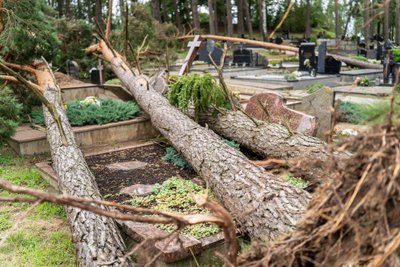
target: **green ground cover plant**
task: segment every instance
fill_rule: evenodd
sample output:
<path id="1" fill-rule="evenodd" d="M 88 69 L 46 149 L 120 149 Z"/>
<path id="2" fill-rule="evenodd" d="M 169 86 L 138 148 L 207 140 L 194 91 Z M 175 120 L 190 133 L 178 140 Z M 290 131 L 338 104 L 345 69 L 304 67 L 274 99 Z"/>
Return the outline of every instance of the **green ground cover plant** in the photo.
<path id="1" fill-rule="evenodd" d="M 314 83 L 316 84 L 312 84 L 305 87 L 305 91 L 309 94 L 315 93 L 316 92 L 325 87 L 325 85 L 321 83 Z"/>
<path id="2" fill-rule="evenodd" d="M 390 102 L 383 102 L 375 103 L 371 105 L 365 104 L 361 104 L 349 102 L 344 101 L 340 103 L 339 109 L 340 111 L 340 120 L 343 121 L 355 124 L 362 124 L 373 123 L 371 124 L 383 123 L 387 119 L 387 115 L 390 109 Z M 399 119 L 399 109 L 398 105 L 395 105 L 394 110 L 394 119 L 397 120 Z"/>
<path id="3" fill-rule="evenodd" d="M 136 103 L 131 101 L 125 102 L 119 100 L 109 99 L 98 99 L 99 105 L 95 103 L 94 104 L 84 103 L 80 100 L 74 100 L 68 103 L 66 109 L 68 118 L 72 126 L 95 125 L 100 125 L 108 123 L 122 121 L 138 117 L 140 113 L 140 108 Z M 44 125 L 44 117 L 42 109 L 38 107 L 32 111 L 30 116 L 33 123 L 41 125 Z"/>
<path id="4" fill-rule="evenodd" d="M 210 191 L 190 181 L 175 177 L 171 177 L 160 185 L 155 185 L 153 194 L 146 196 L 138 196 L 128 200 L 128 203 L 136 207 L 143 207 L 150 208 L 162 211 L 173 212 L 184 214 L 205 214 L 209 211 L 196 205 L 193 196 L 197 194 L 208 194 L 210 198 L 215 198 Z M 185 228 L 183 232 L 196 238 L 204 238 L 215 234 L 220 231 L 218 225 L 208 223 L 206 224 L 193 225 Z M 168 231 L 172 231 L 175 229 L 175 225 L 155 225 L 159 228 Z"/>
<path id="5" fill-rule="evenodd" d="M 288 173 L 283 176 L 283 179 L 291 185 L 297 188 L 304 189 L 308 187 L 309 183 L 301 178 L 300 177 L 296 177 L 289 173 Z"/>
<path id="6" fill-rule="evenodd" d="M 10 89 L 6 88 L 0 91 L 0 147 L 13 135 L 15 134 L 15 131 L 19 124 L 20 124 L 22 112 L 22 106 L 14 95 Z"/>

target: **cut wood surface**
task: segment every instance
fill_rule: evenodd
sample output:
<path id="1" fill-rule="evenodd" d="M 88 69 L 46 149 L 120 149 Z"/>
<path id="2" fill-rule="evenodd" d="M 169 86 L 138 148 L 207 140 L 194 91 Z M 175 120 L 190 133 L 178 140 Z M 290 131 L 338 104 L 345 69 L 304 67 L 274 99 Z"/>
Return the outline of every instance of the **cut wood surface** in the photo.
<path id="1" fill-rule="evenodd" d="M 196 171 L 209 185 L 223 205 L 231 212 L 242 227 L 251 237 L 257 239 L 270 240 L 282 233 L 292 230 L 303 213 L 311 197 L 306 191 L 293 187 L 280 178 L 265 171 L 248 160 L 243 154 L 224 143 L 222 139 L 211 130 L 202 127 L 170 104 L 166 98 L 152 88 L 148 81 L 148 77 L 139 74 L 136 70 L 129 67 L 118 53 L 112 51 L 103 40 L 96 45 L 89 47 L 85 52 L 101 54 L 111 65 L 112 70 L 130 91 L 140 106 L 150 117 L 152 123 L 169 142 L 180 152 Z"/>
<path id="2" fill-rule="evenodd" d="M 204 39 L 212 39 L 218 41 L 236 42 L 254 45 L 265 48 L 270 49 L 275 49 L 293 52 L 297 53 L 299 52 L 299 48 L 292 46 L 284 45 L 280 45 L 268 42 L 265 42 L 240 38 L 231 37 L 214 35 L 202 35 L 201 37 Z M 383 66 L 378 64 L 374 64 L 354 59 L 341 55 L 327 53 L 328 56 L 332 56 L 337 60 L 341 61 L 349 65 L 362 68 L 369 69 L 383 69 Z M 195 35 L 187 35 L 185 36 L 178 37 L 178 39 L 193 39 Z"/>

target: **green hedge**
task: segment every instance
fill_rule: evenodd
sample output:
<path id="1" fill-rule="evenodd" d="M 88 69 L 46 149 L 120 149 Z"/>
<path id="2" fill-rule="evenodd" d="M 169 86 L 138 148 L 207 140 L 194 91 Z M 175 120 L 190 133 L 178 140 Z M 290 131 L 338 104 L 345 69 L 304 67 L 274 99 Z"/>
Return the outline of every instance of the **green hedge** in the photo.
<path id="1" fill-rule="evenodd" d="M 140 112 L 139 106 L 134 102 L 124 102 L 119 100 L 107 99 L 98 99 L 100 105 L 94 104 L 85 104 L 78 100 L 74 100 L 68 103 L 66 109 L 68 118 L 72 126 L 95 125 L 99 125 L 131 119 L 139 116 Z M 35 108 L 30 115 L 32 122 L 40 125 L 44 125 L 44 118 L 42 108 Z"/>

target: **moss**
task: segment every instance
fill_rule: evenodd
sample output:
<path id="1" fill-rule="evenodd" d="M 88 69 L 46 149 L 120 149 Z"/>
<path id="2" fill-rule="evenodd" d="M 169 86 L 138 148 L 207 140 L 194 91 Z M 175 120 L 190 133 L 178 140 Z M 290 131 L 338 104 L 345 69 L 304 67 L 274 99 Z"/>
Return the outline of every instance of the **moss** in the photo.
<path id="1" fill-rule="evenodd" d="M 301 178 L 300 177 L 296 177 L 289 173 L 285 175 L 284 174 L 283 179 L 291 185 L 297 188 L 303 189 L 307 187 L 308 187 L 309 183 Z"/>

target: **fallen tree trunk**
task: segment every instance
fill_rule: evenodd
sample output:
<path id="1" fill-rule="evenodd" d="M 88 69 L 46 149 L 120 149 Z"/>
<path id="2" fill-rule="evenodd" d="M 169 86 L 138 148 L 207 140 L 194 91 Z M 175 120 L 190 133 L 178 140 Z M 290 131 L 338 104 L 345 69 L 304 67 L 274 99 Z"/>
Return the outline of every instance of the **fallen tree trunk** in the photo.
<path id="1" fill-rule="evenodd" d="M 288 51 L 298 53 L 299 49 L 296 47 L 285 45 L 280 45 L 272 43 L 246 39 L 242 38 L 228 37 L 224 36 L 212 35 L 202 35 L 201 37 L 204 39 L 212 39 L 218 41 L 237 42 L 260 46 L 261 47 L 269 49 L 275 49 Z M 370 69 L 383 69 L 383 66 L 378 64 L 374 64 L 354 59 L 344 56 L 335 54 L 327 53 L 328 56 L 332 56 L 337 60 L 341 61 L 349 65 L 361 68 Z M 182 36 L 177 39 L 193 39 L 195 35 L 185 35 L 187 36 Z"/>
<path id="2" fill-rule="evenodd" d="M 186 159 L 201 177 L 207 181 L 218 198 L 233 215 L 243 228 L 252 238 L 269 240 L 284 232 L 292 230 L 300 217 L 310 199 L 310 195 L 305 191 L 293 187 L 278 177 L 266 172 L 261 168 L 253 164 L 241 153 L 227 145 L 212 131 L 202 127 L 193 121 L 181 112 L 169 104 L 168 100 L 150 86 L 147 77 L 139 74 L 135 69 L 131 69 L 116 52 L 111 50 L 103 40 L 96 45 L 87 48 L 86 53 L 98 53 L 110 63 L 113 71 L 124 84 L 129 89 L 140 106 L 150 117 L 152 123 Z"/>
<path id="3" fill-rule="evenodd" d="M 98 200 L 102 199 L 93 175 L 88 167 L 81 151 L 77 146 L 73 132 L 68 120 L 60 98 L 60 92 L 50 72 L 44 67 L 41 71 L 37 71 L 36 75 L 39 85 L 42 89 L 45 98 L 54 105 L 60 117 L 65 139 L 62 137 L 57 124 L 49 112 L 47 108 L 44 108 L 45 121 L 47 133 L 47 138 L 50 145 L 53 167 L 57 174 L 59 189 L 64 194 L 79 197 L 88 197 Z M 77 257 L 77 266 L 103 266 L 107 263 L 108 266 L 120 266 L 120 262 L 125 254 L 126 248 L 116 224 L 113 219 L 102 216 L 76 208 L 66 207 L 67 216 L 71 229 Z M 131 265 L 129 260 L 125 266 Z"/>
<path id="4" fill-rule="evenodd" d="M 290 132 L 285 126 L 279 124 L 260 121 L 251 119 L 242 112 L 238 111 L 228 111 L 224 113 L 220 113 L 215 116 L 206 116 L 202 117 L 202 121 L 208 125 L 213 130 L 226 138 L 234 140 L 244 147 L 268 159 L 273 159 L 286 160 L 286 164 L 294 175 L 303 177 L 313 185 L 321 183 L 327 180 L 327 175 L 325 169 L 325 165 L 331 156 L 326 147 L 326 143 L 315 137 Z"/>

